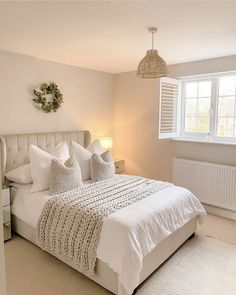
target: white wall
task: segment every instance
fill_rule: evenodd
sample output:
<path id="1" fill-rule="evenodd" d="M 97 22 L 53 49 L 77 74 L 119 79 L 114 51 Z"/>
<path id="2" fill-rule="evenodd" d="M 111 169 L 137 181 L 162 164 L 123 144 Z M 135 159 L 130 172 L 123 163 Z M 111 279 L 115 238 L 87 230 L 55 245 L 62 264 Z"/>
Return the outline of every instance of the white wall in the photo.
<path id="1" fill-rule="evenodd" d="M 112 105 L 113 83 L 114 77 L 110 74 L 88 70 L 66 65 L 42 60 L 27 56 L 1 51 L 0 52 L 0 134 L 55 131 L 72 130 L 90 130 L 93 136 L 104 135 L 110 135 L 112 132 Z M 32 91 L 42 82 L 49 82 L 52 81 L 57 82 L 64 96 L 64 103 L 57 113 L 53 113 L 47 114 L 35 108 L 32 101 L 33 96 Z"/>
<path id="2" fill-rule="evenodd" d="M 145 176 L 165 180 L 171 180 L 172 176 L 172 161 L 174 156 L 179 157 L 207 161 L 222 164 L 236 165 L 236 150 L 235 146 L 218 145 L 203 143 L 194 143 L 176 142 L 169 140 L 158 140 L 157 136 L 158 126 L 158 106 L 159 96 L 158 81 L 155 79 L 143 79 L 137 78 L 135 72 L 129 72 L 116 75 L 114 98 L 114 123 L 113 127 L 115 142 L 115 155 L 126 160 L 126 167 L 128 173 L 144 175 Z M 171 77 L 177 77 L 210 73 L 236 70 L 236 56 L 228 57 L 175 65 L 169 67 Z"/>
<path id="3" fill-rule="evenodd" d="M 152 178 L 163 179 L 169 179 L 172 166 L 172 160 L 174 152 L 173 143 L 169 141 L 159 141 L 157 137 L 158 125 L 158 98 L 159 86 L 156 80 L 148 79 L 140 79 L 136 77 L 136 73 L 130 72 L 116 75 L 114 98 L 114 152 L 118 158 L 125 159 L 126 172 Z"/>

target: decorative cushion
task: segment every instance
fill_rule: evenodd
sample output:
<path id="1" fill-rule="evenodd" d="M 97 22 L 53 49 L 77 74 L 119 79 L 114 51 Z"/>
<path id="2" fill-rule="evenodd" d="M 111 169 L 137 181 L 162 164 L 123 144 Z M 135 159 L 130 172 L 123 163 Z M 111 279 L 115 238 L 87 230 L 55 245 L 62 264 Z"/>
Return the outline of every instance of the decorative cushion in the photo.
<path id="1" fill-rule="evenodd" d="M 29 149 L 29 153 L 31 162 L 31 173 L 33 181 L 33 186 L 32 184 L 31 192 L 36 192 L 49 189 L 50 183 L 50 169 L 51 163 L 53 159 L 57 158 L 65 162 L 70 156 L 69 153 L 69 149 L 67 143 L 63 142 L 59 144 L 51 151 L 51 154 L 48 153 L 42 150 L 38 147 L 33 145 L 30 145 Z"/>
<path id="2" fill-rule="evenodd" d="M 82 181 L 81 172 L 79 165 L 76 159 L 73 156 L 70 158 L 64 163 L 62 161 L 55 159 L 52 160 L 50 172 L 50 195 L 53 195 L 58 194 L 78 188 L 82 186 L 83 185 Z"/>
<path id="3" fill-rule="evenodd" d="M 31 169 L 31 165 L 29 164 L 25 164 L 27 165 L 23 165 L 15 169 L 10 171 L 5 175 L 7 179 L 13 182 L 23 184 L 27 184 L 32 183 Z"/>
<path id="4" fill-rule="evenodd" d="M 90 160 L 92 156 L 93 153 L 101 154 L 102 152 L 102 147 L 99 141 L 97 140 L 96 140 L 90 144 L 87 148 L 87 149 L 83 147 L 79 144 L 73 141 L 72 144 L 72 155 L 74 155 L 79 164 L 81 170 L 82 178 L 83 181 L 87 180 L 91 178 L 90 167 Z"/>
<path id="5" fill-rule="evenodd" d="M 96 154 L 93 154 L 90 161 L 91 174 L 91 177 L 93 181 L 99 181 L 103 180 L 108 179 L 114 176 L 115 172 L 115 167 L 114 162 L 111 155 L 110 151 L 107 151 L 100 155 Z"/>

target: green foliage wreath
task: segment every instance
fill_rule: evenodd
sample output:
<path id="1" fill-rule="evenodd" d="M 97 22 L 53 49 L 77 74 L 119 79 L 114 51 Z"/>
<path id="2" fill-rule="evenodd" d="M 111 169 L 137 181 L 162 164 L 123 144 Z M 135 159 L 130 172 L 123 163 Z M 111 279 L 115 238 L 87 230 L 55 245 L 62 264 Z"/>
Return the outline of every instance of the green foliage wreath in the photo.
<path id="1" fill-rule="evenodd" d="M 42 83 L 34 92 L 35 98 L 32 100 L 35 102 L 36 106 L 46 113 L 55 112 L 60 108 L 62 103 L 64 102 L 63 97 L 63 96 L 60 91 L 58 85 L 55 83 Z M 48 100 L 48 95 L 52 95 L 52 99 Z"/>

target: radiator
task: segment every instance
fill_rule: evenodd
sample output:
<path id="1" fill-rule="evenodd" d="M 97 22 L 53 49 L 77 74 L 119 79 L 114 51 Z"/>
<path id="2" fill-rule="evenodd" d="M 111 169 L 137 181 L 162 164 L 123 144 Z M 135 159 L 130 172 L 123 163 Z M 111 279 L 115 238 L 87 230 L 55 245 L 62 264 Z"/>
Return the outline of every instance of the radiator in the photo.
<path id="1" fill-rule="evenodd" d="M 182 159 L 174 159 L 173 168 L 173 184 L 184 187 L 188 189 L 195 194 L 198 199 L 203 203 L 214 206 L 231 210 L 236 211 L 236 167 L 213 164 L 205 162 L 194 161 Z"/>

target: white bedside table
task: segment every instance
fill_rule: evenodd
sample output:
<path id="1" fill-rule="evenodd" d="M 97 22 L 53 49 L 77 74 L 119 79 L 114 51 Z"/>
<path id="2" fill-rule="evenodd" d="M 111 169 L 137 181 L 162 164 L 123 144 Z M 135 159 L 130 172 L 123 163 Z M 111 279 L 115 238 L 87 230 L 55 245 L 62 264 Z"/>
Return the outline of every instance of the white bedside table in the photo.
<path id="1" fill-rule="evenodd" d="M 115 165 L 115 172 L 116 174 L 120 174 L 125 172 L 125 160 L 116 160 L 114 161 Z"/>
<path id="2" fill-rule="evenodd" d="M 4 237 L 4 241 L 11 239 L 11 220 L 10 203 L 10 190 L 8 187 L 2 189 L 2 201 L 3 219 L 3 227 Z"/>

